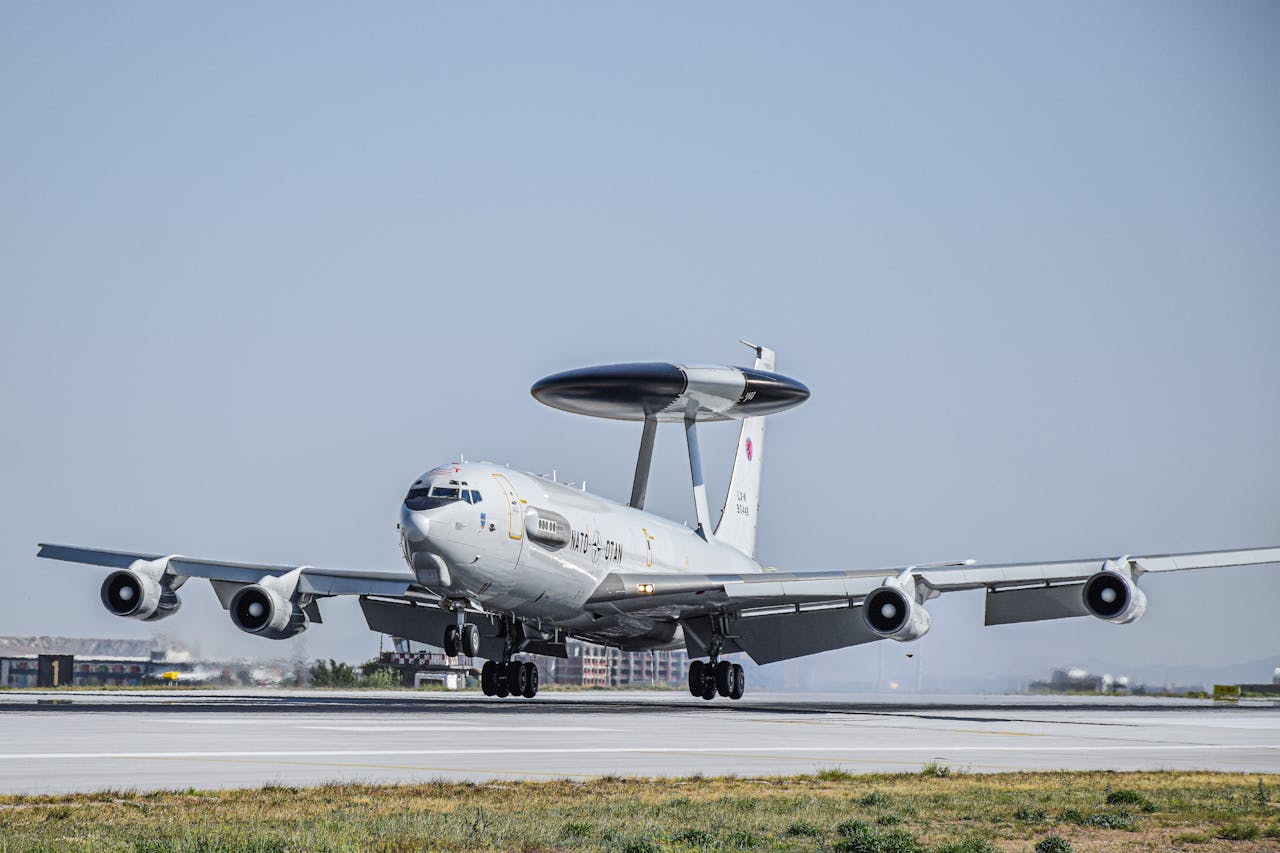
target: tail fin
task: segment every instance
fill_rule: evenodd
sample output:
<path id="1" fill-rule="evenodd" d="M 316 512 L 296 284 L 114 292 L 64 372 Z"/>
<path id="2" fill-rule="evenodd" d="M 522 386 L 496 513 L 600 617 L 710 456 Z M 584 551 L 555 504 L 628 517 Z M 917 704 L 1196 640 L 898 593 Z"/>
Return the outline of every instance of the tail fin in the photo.
<path id="1" fill-rule="evenodd" d="M 716 539 L 754 558 L 763 455 L 765 419 L 761 416 L 743 419 L 729 486 L 721 516 L 714 533 Z M 765 347 L 748 344 L 756 350 L 755 369 L 773 372 L 774 368 L 775 352 Z"/>

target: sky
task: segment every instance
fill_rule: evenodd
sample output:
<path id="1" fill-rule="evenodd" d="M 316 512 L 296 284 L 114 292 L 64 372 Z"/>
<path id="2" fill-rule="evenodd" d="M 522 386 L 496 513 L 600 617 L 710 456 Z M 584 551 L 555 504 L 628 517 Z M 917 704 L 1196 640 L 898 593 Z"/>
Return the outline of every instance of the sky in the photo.
<path id="1" fill-rule="evenodd" d="M 539 406 L 527 391 L 539 376 L 584 365 L 641 360 L 747 364 L 740 337 L 776 348 L 779 369 L 811 387 L 811 401 L 770 421 L 758 551 L 767 563 L 791 570 L 854 568 L 968 558 L 1001 562 L 1280 545 L 1280 10 L 1273 3 L 539 4 L 0 4 L 0 635 L 166 636 L 209 653 L 368 659 L 379 647 L 352 601 L 325 602 L 325 624 L 281 644 L 237 633 L 202 582 L 190 583 L 180 615 L 153 625 L 110 617 L 98 601 L 99 569 L 34 559 L 40 541 L 223 559 L 398 570 L 397 505 L 418 473 L 461 453 L 571 480 L 625 501 L 639 437 L 636 425 L 584 419 Z M 983 629 L 980 592 L 931 601 L 934 630 L 914 647 L 926 672 L 981 678 L 1097 659 L 1123 666 L 1236 664 L 1280 655 L 1280 565 L 1146 578 L 1151 610 L 1137 625 L 1118 627 L 1089 619 Z M 682 435 L 660 429 L 648 507 L 683 520 L 693 515 Z M 885 652 L 866 647 L 808 658 L 803 678 L 834 688 L 864 679 Z M 712 504 L 723 496 L 736 431 L 714 424 L 701 432 Z"/>

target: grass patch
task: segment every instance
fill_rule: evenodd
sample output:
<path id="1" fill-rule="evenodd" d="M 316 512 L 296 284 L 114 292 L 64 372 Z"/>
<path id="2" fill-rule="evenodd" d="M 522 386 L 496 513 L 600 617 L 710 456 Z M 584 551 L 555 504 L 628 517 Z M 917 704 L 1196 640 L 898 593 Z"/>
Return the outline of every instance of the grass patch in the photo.
<path id="1" fill-rule="evenodd" d="M 909 773 L 856 776 L 841 774 L 762 778 L 600 778 L 583 781 L 445 783 L 381 786 L 337 783 L 315 787 L 270 786 L 253 790 L 106 791 L 82 795 L 0 796 L 0 844 L 6 853 L 34 851 L 268 851 L 561 850 L 678 851 L 752 849 L 796 851 L 819 848 L 864 853 L 986 853 L 996 849 L 1063 853 L 1073 844 L 1082 851 L 1127 848 L 1156 850 L 1201 844 L 1217 850 L 1280 835 L 1275 805 L 1260 803 L 1258 777 L 1221 773 L 1040 773 L 928 775 Z M 1268 776 L 1261 783 L 1274 789 L 1280 776 Z"/>

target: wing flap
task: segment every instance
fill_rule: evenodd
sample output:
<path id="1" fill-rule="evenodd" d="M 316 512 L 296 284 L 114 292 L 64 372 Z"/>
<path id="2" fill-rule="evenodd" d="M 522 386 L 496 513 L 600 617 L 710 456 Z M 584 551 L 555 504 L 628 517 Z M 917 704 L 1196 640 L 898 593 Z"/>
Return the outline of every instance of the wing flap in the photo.
<path id="1" fill-rule="evenodd" d="M 1089 615 L 1084 603 L 1082 592 L 1084 583 L 1071 583 L 1054 586 L 1043 586 L 1002 591 L 988 591 L 985 600 L 985 625 L 989 626 L 1064 618 Z"/>

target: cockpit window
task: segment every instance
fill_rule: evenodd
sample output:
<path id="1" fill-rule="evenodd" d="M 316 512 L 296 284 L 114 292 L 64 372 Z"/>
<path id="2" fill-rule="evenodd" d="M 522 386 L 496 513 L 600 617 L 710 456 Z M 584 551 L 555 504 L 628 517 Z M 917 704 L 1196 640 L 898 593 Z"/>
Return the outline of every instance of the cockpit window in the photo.
<path id="1" fill-rule="evenodd" d="M 479 503 L 482 500 L 479 492 L 475 490 L 462 490 L 462 499 L 468 503 L 473 504 Z"/>
<path id="2" fill-rule="evenodd" d="M 460 500 L 459 489 L 455 487 L 440 487 L 417 486 L 411 488 L 405 500 L 406 507 L 411 510 L 419 511 L 437 508 Z"/>

